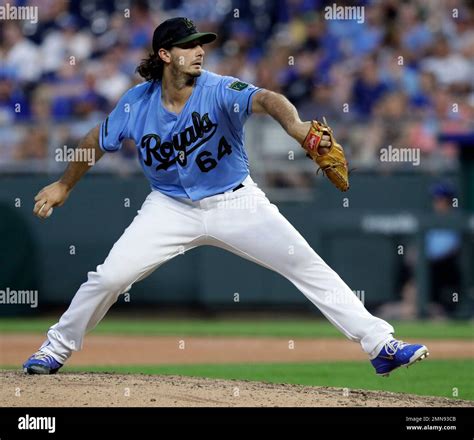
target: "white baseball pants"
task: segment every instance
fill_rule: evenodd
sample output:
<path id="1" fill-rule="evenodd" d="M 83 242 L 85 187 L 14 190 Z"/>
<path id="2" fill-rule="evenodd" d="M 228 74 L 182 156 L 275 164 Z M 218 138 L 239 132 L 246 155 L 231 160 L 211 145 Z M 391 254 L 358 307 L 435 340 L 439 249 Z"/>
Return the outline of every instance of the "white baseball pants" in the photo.
<path id="1" fill-rule="evenodd" d="M 150 193 L 133 221 L 113 247 L 102 265 L 98 265 L 96 272 L 89 272 L 87 281 L 81 285 L 67 310 L 56 324 L 50 328 L 42 348 L 63 364 L 74 351 L 82 349 L 85 334 L 97 325 L 120 295 L 128 291 L 134 283 L 142 279 L 167 261 L 184 252 L 201 245 L 217 246 L 281 274 L 289 280 L 349 339 L 361 343 L 362 349 L 372 358 L 376 356 L 381 345 L 389 339 L 394 330 L 388 323 L 370 314 L 344 281 L 328 266 L 299 233 L 279 212 L 249 175 L 243 182 L 244 187 L 236 191 L 213 196 L 194 202 L 187 199 L 173 198 L 156 191 Z"/>

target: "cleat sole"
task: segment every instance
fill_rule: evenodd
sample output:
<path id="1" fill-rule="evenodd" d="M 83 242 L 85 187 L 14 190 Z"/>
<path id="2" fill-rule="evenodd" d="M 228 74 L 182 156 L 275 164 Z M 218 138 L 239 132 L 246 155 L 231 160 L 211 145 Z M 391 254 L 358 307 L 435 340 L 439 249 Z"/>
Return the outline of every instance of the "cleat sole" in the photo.
<path id="1" fill-rule="evenodd" d="M 27 367 L 24 367 L 23 371 L 27 374 L 34 375 L 34 374 L 39 375 L 45 375 L 54 374 L 60 369 L 51 369 L 41 365 L 31 365 Z"/>

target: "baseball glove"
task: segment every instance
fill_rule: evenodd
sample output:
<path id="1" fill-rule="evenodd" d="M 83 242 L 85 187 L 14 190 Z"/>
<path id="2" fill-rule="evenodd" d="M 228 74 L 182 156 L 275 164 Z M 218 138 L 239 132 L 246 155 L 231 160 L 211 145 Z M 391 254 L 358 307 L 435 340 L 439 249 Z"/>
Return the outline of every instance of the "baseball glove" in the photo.
<path id="1" fill-rule="evenodd" d="M 315 162 L 318 166 L 318 172 L 321 170 L 336 187 L 343 192 L 349 190 L 349 181 L 348 177 L 349 173 L 348 164 L 345 157 L 343 148 L 334 138 L 332 129 L 328 126 L 325 117 L 322 122 L 313 120 L 309 131 L 302 145 L 307 152 L 307 156 Z M 318 150 L 323 135 L 328 135 L 331 141 L 331 145 L 328 152 L 324 154 L 320 154 Z"/>

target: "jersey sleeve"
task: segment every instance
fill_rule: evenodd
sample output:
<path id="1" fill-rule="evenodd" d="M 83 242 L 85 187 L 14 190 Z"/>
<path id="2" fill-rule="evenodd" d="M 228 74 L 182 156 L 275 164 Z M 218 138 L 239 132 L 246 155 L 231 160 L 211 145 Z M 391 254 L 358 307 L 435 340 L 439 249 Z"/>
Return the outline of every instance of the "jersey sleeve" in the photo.
<path id="1" fill-rule="evenodd" d="M 130 92 L 126 92 L 122 97 L 112 111 L 102 123 L 100 126 L 99 144 L 101 149 L 106 152 L 113 152 L 117 151 L 121 148 L 123 140 L 128 137 L 128 126 L 130 115 L 131 104 L 128 98 Z"/>
<path id="2" fill-rule="evenodd" d="M 219 85 L 219 103 L 221 110 L 227 114 L 232 122 L 232 123 L 237 129 L 242 127 L 251 114 L 252 104 L 252 98 L 256 93 L 262 89 L 233 77 L 224 77 Z"/>

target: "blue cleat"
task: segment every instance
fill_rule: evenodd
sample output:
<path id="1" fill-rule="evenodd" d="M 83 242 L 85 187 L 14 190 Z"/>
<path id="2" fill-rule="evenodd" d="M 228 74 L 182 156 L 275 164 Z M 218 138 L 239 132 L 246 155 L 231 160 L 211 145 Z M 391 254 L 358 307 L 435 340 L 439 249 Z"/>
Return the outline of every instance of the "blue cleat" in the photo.
<path id="1" fill-rule="evenodd" d="M 30 374 L 54 374 L 64 365 L 57 361 L 49 354 L 45 352 L 40 350 L 31 356 L 23 365 L 23 369 L 25 373 Z"/>
<path id="2" fill-rule="evenodd" d="M 383 376 L 387 377 L 394 370 L 400 367 L 407 367 L 416 362 L 424 359 L 429 356 L 428 348 L 426 346 L 418 344 L 409 344 L 398 340 L 392 339 L 385 344 L 379 353 L 376 358 L 372 359 L 371 362 L 375 369 L 377 375 Z"/>

